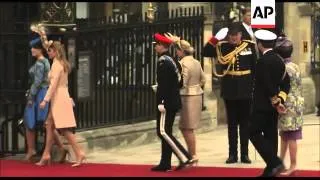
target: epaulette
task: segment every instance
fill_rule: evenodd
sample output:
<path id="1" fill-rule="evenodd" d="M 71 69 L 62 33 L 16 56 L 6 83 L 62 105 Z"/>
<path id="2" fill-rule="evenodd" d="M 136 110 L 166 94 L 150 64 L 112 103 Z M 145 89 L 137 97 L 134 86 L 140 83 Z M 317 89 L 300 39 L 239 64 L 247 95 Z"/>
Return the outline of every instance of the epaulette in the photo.
<path id="1" fill-rule="evenodd" d="M 251 40 L 243 40 L 244 42 L 248 42 L 254 44 L 255 44 L 257 43 Z"/>

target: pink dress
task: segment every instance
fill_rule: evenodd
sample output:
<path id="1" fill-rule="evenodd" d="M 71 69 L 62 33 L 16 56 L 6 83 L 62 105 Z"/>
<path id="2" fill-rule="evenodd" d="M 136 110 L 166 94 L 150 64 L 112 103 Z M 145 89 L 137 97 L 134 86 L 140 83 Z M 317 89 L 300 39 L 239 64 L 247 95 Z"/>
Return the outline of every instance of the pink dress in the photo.
<path id="1" fill-rule="evenodd" d="M 50 112 L 49 119 L 52 118 L 54 124 L 57 129 L 66 128 L 71 128 L 76 127 L 76 122 L 73 110 L 72 98 L 71 100 L 68 89 L 68 72 L 65 72 L 63 67 L 61 63 L 57 60 L 55 59 L 53 62 L 52 67 L 49 73 L 49 79 L 50 83 L 49 88 L 46 95 L 44 99 L 45 101 L 50 102 Z"/>

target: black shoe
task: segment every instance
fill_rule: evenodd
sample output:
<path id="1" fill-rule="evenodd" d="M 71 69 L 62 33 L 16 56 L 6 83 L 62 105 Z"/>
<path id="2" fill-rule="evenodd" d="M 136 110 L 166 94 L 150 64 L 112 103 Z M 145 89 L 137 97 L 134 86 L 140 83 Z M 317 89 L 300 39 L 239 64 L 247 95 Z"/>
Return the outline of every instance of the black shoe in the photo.
<path id="1" fill-rule="evenodd" d="M 263 173 L 261 177 L 274 177 L 280 174 L 285 168 L 283 164 L 284 163 L 281 163 L 279 164 L 275 167 L 271 168 L 267 168 L 267 170 Z"/>
<path id="2" fill-rule="evenodd" d="M 151 171 L 155 171 L 166 172 L 171 171 L 171 166 L 166 166 L 158 165 L 153 167 L 152 166 Z"/>
<path id="3" fill-rule="evenodd" d="M 241 157 L 241 161 L 242 163 L 251 164 L 251 161 L 247 155 Z"/>
<path id="4" fill-rule="evenodd" d="M 189 160 L 185 161 L 187 162 L 180 162 L 178 166 L 176 167 L 175 171 L 181 170 L 192 165 L 193 163 L 193 161 Z"/>
<path id="5" fill-rule="evenodd" d="M 238 159 L 236 156 L 234 156 L 230 155 L 226 161 L 226 165 L 227 164 L 237 163 Z"/>
<path id="6" fill-rule="evenodd" d="M 281 163 L 275 167 L 271 170 L 270 177 L 274 177 L 278 175 L 283 171 L 284 171 L 285 168 L 283 163 Z"/>
<path id="7" fill-rule="evenodd" d="M 271 171 L 269 167 L 266 167 L 261 175 L 257 177 L 268 177 L 268 174 L 270 174 L 270 170 Z"/>

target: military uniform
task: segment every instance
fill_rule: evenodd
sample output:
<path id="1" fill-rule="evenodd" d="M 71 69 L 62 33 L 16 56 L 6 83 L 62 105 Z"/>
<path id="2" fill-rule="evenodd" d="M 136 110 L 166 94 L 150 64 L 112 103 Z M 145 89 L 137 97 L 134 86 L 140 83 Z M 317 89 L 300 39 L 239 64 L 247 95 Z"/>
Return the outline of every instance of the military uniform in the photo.
<path id="1" fill-rule="evenodd" d="M 224 41 L 216 42 L 211 40 L 204 46 L 204 57 L 214 57 L 215 59 L 221 67 L 219 74 L 220 72 L 221 82 L 221 97 L 225 100 L 227 114 L 228 124 L 229 155 L 228 163 L 235 163 L 238 159 L 237 143 L 238 139 L 238 123 L 240 126 L 240 133 L 241 155 L 242 161 L 245 162 L 250 163 L 248 156 L 248 123 L 250 115 L 250 110 L 252 98 L 253 86 L 253 79 L 255 71 L 256 57 L 255 45 L 253 41 L 247 40 L 242 40 L 240 44 L 236 46 L 229 43 L 230 42 Z M 218 60 L 222 58 L 222 61 Z"/>
<path id="2" fill-rule="evenodd" d="M 157 113 L 157 134 L 161 141 L 161 157 L 160 164 L 152 168 L 153 171 L 167 171 L 171 169 L 171 158 L 173 152 L 179 160 L 180 163 L 176 170 L 178 170 L 184 167 L 191 162 L 192 157 L 181 144 L 172 134 L 172 129 L 174 122 L 176 114 L 181 107 L 180 90 L 180 82 L 179 84 L 180 76 L 178 64 L 177 65 L 168 52 L 165 52 L 161 54 L 160 53 L 157 65 L 157 82 L 156 101 L 157 105 L 164 105 L 165 112 L 161 112 L 158 108 Z M 157 42 L 163 42 L 163 36 L 155 36 Z"/>
<path id="3" fill-rule="evenodd" d="M 258 61 L 256 70 L 254 91 L 253 98 L 253 110 L 249 125 L 250 133 L 250 140 L 267 165 L 265 170 L 263 176 L 274 176 L 283 166 L 282 161 L 277 157 L 278 141 L 277 127 L 278 121 L 278 113 L 276 109 L 279 104 L 284 102 L 289 91 L 290 87 L 290 79 L 285 69 L 285 65 L 280 57 L 271 49 L 264 51 L 262 57 Z M 257 38 L 268 38 L 269 34 L 274 40 L 277 35 L 265 30 L 257 30 Z"/>

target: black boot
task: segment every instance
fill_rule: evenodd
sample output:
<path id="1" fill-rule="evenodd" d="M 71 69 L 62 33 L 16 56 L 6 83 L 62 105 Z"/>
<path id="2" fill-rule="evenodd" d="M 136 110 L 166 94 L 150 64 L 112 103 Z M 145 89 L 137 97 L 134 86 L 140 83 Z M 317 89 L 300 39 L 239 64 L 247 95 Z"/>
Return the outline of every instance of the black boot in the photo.
<path id="1" fill-rule="evenodd" d="M 251 160 L 249 159 L 248 155 L 242 155 L 241 157 L 241 161 L 242 163 L 251 164 Z"/>
<path id="2" fill-rule="evenodd" d="M 229 155 L 228 159 L 226 160 L 226 164 L 228 164 L 237 163 L 238 159 L 238 157 L 233 155 Z"/>

